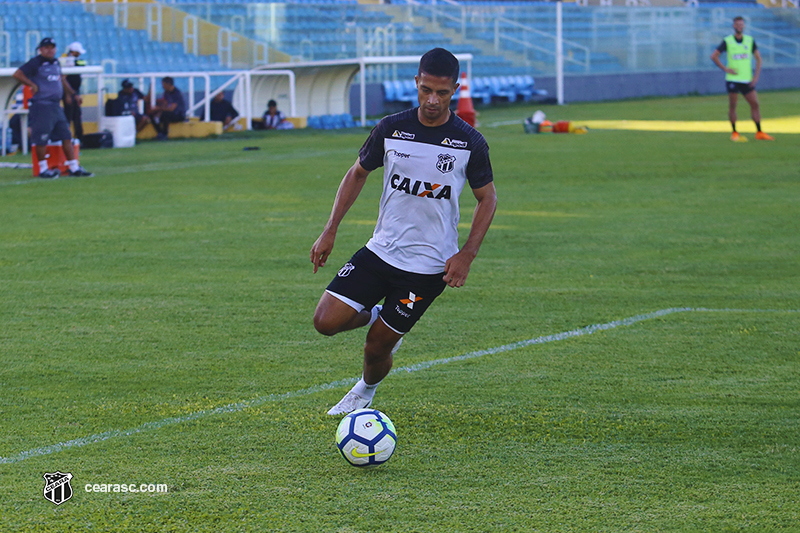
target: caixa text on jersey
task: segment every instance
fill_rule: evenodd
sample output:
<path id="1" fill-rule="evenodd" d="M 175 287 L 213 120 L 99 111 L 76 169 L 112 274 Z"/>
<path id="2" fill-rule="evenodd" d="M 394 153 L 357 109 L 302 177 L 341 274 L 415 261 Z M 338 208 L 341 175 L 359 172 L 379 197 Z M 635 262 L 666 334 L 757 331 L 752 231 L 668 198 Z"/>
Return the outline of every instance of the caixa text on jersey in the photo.
<path id="1" fill-rule="evenodd" d="M 410 195 L 435 199 L 451 199 L 451 186 L 434 183 L 425 182 L 416 180 L 412 182 L 410 178 L 402 177 L 398 174 L 395 174 L 391 177 L 390 184 L 392 188 Z"/>

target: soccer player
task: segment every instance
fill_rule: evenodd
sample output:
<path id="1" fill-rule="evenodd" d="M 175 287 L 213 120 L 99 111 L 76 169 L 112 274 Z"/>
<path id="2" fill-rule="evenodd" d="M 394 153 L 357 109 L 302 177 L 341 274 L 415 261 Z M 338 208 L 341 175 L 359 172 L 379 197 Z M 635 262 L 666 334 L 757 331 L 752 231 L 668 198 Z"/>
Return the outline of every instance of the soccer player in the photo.
<path id="1" fill-rule="evenodd" d="M 80 166 L 74 152 L 69 124 L 64 111 L 59 104 L 62 97 L 66 92 L 65 102 L 70 103 L 74 97 L 80 105 L 81 99 L 67 82 L 61 71 L 60 64 L 56 57 L 56 43 L 52 38 L 46 37 L 38 45 L 39 54 L 13 72 L 13 77 L 30 88 L 33 94 L 29 111 L 30 127 L 40 168 L 39 177 L 44 178 L 59 178 L 60 172 L 58 168 L 48 169 L 46 157 L 48 139 L 62 141 L 62 146 L 68 168 L 68 176 L 94 176 Z"/>
<path id="2" fill-rule="evenodd" d="M 310 257 L 315 272 L 327 262 L 333 248 L 339 224 L 360 193 L 370 172 L 383 165 L 383 187 L 377 223 L 372 238 L 338 272 L 321 297 L 314 314 L 314 326 L 321 334 L 330 335 L 368 325 L 364 350 L 362 379 L 327 413 L 331 415 L 345 414 L 371 405 L 376 387 L 391 370 L 394 355 L 405 335 L 447 286 L 457 288 L 465 284 L 470 268 L 494 216 L 497 200 L 487 143 L 481 134 L 449 110 L 450 101 L 458 87 L 459 63 L 449 51 L 436 47 L 422 56 L 416 78 L 419 107 L 386 117 L 375 127 L 362 147 L 357 160 L 345 175 L 338 189 L 331 214 L 323 231 L 311 248 Z M 477 201 L 469 235 L 462 249 L 458 248 L 459 195 L 468 183 Z"/>
<path id="3" fill-rule="evenodd" d="M 761 117 L 757 92 L 755 88 L 760 75 L 762 60 L 753 37 L 744 34 L 745 22 L 741 16 L 734 18 L 733 23 L 734 34 L 727 36 L 711 55 L 712 61 L 722 70 L 726 73 L 726 86 L 729 97 L 729 117 L 733 130 L 731 140 L 735 142 L 747 142 L 747 138 L 739 134 L 736 130 L 738 94 L 742 94 L 749 104 L 751 109 L 751 116 L 757 127 L 756 140 L 774 140 L 774 138 L 761 130 Z M 727 66 L 723 65 L 719 58 L 723 52 L 727 52 Z M 755 73 L 753 73 L 752 58 L 756 61 Z"/>

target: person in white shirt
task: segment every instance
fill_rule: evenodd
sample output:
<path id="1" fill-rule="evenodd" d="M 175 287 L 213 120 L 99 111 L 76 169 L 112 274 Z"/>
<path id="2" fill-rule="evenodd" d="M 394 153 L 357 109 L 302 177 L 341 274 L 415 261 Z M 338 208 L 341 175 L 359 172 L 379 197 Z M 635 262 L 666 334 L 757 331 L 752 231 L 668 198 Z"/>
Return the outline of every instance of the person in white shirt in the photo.
<path id="1" fill-rule="evenodd" d="M 269 100 L 267 111 L 263 114 L 264 129 L 276 129 L 280 130 L 287 129 L 293 129 L 294 125 L 290 122 L 286 120 L 284 113 L 278 110 L 276 100 Z"/>
<path id="2" fill-rule="evenodd" d="M 423 55 L 416 78 L 419 107 L 386 117 L 374 128 L 360 151 L 358 159 L 345 175 L 339 187 L 330 217 L 322 233 L 311 248 L 310 257 L 315 272 L 326 263 L 331 253 L 340 223 L 360 193 L 370 172 L 383 165 L 383 187 L 377 223 L 372 238 L 341 268 L 320 299 L 314 314 L 314 326 L 321 334 L 330 335 L 360 327 L 369 326 L 364 349 L 362 378 L 328 414 L 345 414 L 371 405 L 376 387 L 389 372 L 402 339 L 445 288 L 463 286 L 496 210 L 497 199 L 487 144 L 482 135 L 449 110 L 450 102 L 458 86 L 459 66 L 457 59 L 447 50 L 436 48 Z M 460 251 L 458 245 L 459 195 L 468 183 L 477 201 L 469 235 Z"/>

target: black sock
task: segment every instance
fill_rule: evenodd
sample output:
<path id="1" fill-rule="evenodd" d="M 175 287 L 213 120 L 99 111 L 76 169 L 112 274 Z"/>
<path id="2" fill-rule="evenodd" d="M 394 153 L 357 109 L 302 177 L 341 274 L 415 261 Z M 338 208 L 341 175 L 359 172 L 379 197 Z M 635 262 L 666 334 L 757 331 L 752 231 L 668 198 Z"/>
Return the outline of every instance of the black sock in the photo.
<path id="1" fill-rule="evenodd" d="M 757 131 L 760 132 L 761 132 L 761 127 L 760 122 L 755 122 L 755 123 L 757 127 Z"/>
<path id="2" fill-rule="evenodd" d="M 736 133 L 736 127 L 735 123 L 732 122 L 733 133 Z"/>

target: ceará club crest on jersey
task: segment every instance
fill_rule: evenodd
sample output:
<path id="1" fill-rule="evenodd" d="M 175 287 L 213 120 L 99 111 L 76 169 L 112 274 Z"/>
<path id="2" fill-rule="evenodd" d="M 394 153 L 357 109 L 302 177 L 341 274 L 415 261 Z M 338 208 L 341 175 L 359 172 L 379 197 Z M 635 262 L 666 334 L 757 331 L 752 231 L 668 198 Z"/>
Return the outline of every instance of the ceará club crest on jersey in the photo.
<path id="1" fill-rule="evenodd" d="M 455 165 L 456 157 L 452 155 L 448 154 L 439 154 L 438 159 L 436 164 L 436 168 L 443 173 L 447 173 L 453 171 Z"/>

